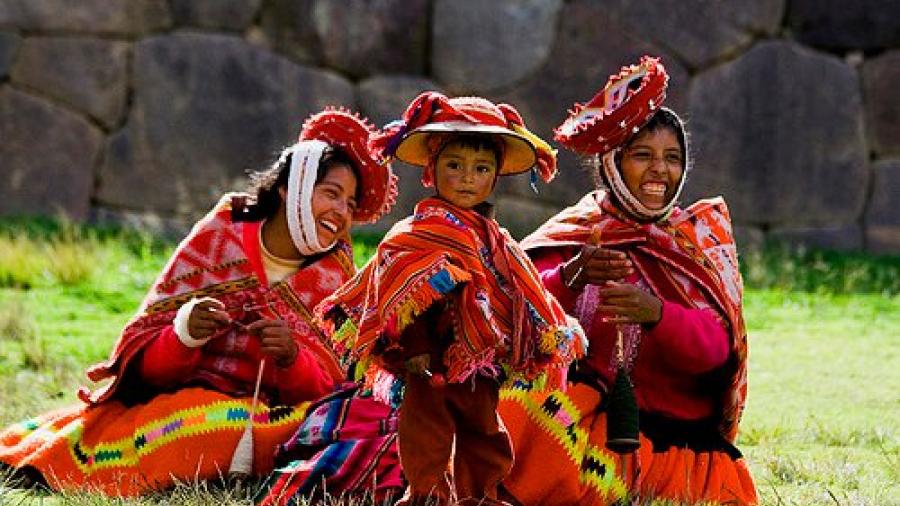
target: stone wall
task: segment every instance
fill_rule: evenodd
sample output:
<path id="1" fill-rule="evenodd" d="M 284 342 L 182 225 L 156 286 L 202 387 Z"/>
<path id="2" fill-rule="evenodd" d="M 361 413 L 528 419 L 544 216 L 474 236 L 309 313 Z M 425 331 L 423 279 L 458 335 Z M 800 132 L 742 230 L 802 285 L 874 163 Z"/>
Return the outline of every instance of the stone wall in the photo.
<path id="1" fill-rule="evenodd" d="M 534 131 L 548 137 L 573 102 L 586 100 L 621 66 L 647 53 L 661 56 L 672 77 L 669 104 L 688 118 L 696 161 L 685 200 L 722 193 L 729 200 L 743 247 L 770 237 L 840 249 L 900 252 L 900 18 L 900 2 L 889 0 L 756 0 L 745 2 L 718 0 L 70 0 L 0 0 L 0 214 L 67 214 L 75 219 L 118 220 L 177 230 L 204 211 L 223 190 L 242 187 L 246 170 L 263 167 L 295 136 L 304 117 L 329 103 L 360 110 L 380 126 L 398 115 L 407 101 L 423 90 L 436 89 L 452 94 L 478 94 L 517 105 Z M 561 153 L 562 176 L 534 196 L 525 177 L 502 180 L 497 198 L 500 220 L 520 236 L 591 188 L 590 179 L 571 154 Z M 423 194 L 416 169 L 398 164 L 402 194 L 398 208 L 380 228 L 409 212 L 411 204 Z"/>

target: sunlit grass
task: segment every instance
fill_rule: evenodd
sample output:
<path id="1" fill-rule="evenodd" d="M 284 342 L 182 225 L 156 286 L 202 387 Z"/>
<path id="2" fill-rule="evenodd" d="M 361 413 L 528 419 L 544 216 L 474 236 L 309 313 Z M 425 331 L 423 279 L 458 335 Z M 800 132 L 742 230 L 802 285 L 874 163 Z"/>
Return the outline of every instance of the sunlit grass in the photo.
<path id="1" fill-rule="evenodd" d="M 750 396 L 738 444 L 746 456 L 766 505 L 900 505 L 900 339 L 900 260 L 896 257 L 872 257 L 864 255 L 772 248 L 740 257 L 746 285 L 745 312 L 750 338 Z M 105 358 L 123 325 L 129 319 L 175 245 L 129 231 L 80 227 L 43 220 L 0 222 L 0 426 L 75 402 L 75 388 L 85 382 L 84 367 Z M 5 504 L 209 504 L 251 504 L 245 492 L 204 484 L 185 484 L 166 494 L 131 500 L 110 499 L 94 494 L 56 494 L 45 496 L 11 491 L 0 486 L 0 503 Z M 354 262 L 360 267 L 374 252 L 378 236 L 355 237 Z M 71 249 L 71 263 L 89 268 L 70 267 L 54 272 L 47 262 L 58 244 Z"/>

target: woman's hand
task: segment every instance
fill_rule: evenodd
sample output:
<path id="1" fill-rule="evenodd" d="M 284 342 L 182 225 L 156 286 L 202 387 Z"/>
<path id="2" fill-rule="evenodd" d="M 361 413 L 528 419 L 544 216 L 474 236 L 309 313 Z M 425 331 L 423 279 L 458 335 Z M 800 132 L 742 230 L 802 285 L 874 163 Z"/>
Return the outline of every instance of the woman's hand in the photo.
<path id="1" fill-rule="evenodd" d="M 200 340 L 208 338 L 231 323 L 231 319 L 226 310 L 225 306 L 220 301 L 212 299 L 203 299 L 194 306 L 190 313 L 187 326 L 189 335 L 194 339 Z"/>
<path id="2" fill-rule="evenodd" d="M 634 272 L 632 263 L 623 252 L 601 247 L 601 231 L 598 226 L 594 226 L 590 236 L 577 255 L 563 265 L 561 274 L 563 282 L 572 290 L 579 291 L 587 284 L 600 285 L 608 281 L 619 280 Z"/>
<path id="3" fill-rule="evenodd" d="M 405 364 L 407 371 L 413 374 L 424 376 L 430 365 L 430 358 L 429 354 L 420 354 L 406 360 Z"/>
<path id="4" fill-rule="evenodd" d="M 601 285 L 606 282 L 620 280 L 634 272 L 632 264 L 623 252 L 590 245 L 584 245 L 579 253 L 565 264 L 562 269 L 563 282 L 571 289 L 578 291 L 588 284 Z"/>
<path id="5" fill-rule="evenodd" d="M 611 315 L 606 321 L 617 323 L 625 323 L 654 324 L 658 323 L 662 316 L 662 301 L 657 297 L 631 284 L 609 282 L 599 290 L 603 304 L 597 306 L 597 311 Z"/>
<path id="6" fill-rule="evenodd" d="M 247 332 L 260 338 L 260 351 L 265 355 L 272 358 L 278 367 L 288 367 L 295 362 L 299 353 L 299 346 L 293 338 L 291 330 L 283 319 L 261 319 L 246 326 Z"/>

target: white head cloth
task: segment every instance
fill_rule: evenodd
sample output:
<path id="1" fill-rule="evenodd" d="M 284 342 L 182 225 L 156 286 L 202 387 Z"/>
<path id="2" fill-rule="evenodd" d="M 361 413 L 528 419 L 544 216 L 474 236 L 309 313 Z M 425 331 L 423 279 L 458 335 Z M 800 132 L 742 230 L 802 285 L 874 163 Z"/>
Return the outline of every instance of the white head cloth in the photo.
<path id="1" fill-rule="evenodd" d="M 290 149 L 292 159 L 288 181 L 286 205 L 287 222 L 291 238 L 295 246 L 302 255 L 309 256 L 326 251 L 334 246 L 334 242 L 324 246 L 320 245 L 317 234 L 317 229 L 312 209 L 312 198 L 320 160 L 328 144 L 318 140 L 306 140 L 294 144 Z"/>

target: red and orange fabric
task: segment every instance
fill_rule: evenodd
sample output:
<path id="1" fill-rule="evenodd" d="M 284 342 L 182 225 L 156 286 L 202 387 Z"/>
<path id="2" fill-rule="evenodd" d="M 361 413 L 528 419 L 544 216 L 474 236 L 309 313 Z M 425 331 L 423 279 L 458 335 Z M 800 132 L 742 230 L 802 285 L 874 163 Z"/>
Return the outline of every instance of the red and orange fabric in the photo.
<path id="1" fill-rule="evenodd" d="M 530 392 L 527 384 L 517 384 L 501 393 L 500 413 L 508 427 L 516 452 L 516 464 L 504 484 L 523 504 L 610 504 L 628 495 L 689 501 L 708 501 L 731 504 L 756 504 L 756 491 L 746 465 L 732 445 L 746 396 L 747 341 L 741 310 L 742 287 L 727 207 L 721 199 L 703 200 L 683 210 L 676 208 L 667 219 L 657 223 L 637 223 L 618 211 L 605 192 L 595 192 L 559 214 L 522 242 L 530 254 L 539 255 L 555 250 L 575 250 L 586 242 L 596 226 L 601 230 L 603 246 L 624 251 L 635 266 L 640 282 L 659 298 L 690 308 L 709 308 L 721 317 L 722 324 L 730 335 L 731 353 L 708 392 L 691 394 L 712 396 L 704 405 L 715 406 L 713 417 L 703 420 L 712 439 L 720 438 L 722 450 L 692 450 L 688 445 L 668 444 L 655 448 L 642 421 L 641 447 L 636 453 L 622 458 L 605 448 L 606 415 L 602 388 L 582 383 L 571 385 L 568 391 L 545 394 Z M 585 362 L 602 367 L 609 359 L 595 356 L 602 349 L 594 340 L 608 330 L 594 326 L 594 313 L 579 316 L 592 342 Z M 542 470 L 549 466 L 559 471 L 550 478 Z M 653 421 L 655 414 L 642 413 L 642 420 Z M 636 389 L 649 388 L 654 385 L 641 384 Z"/>
<path id="2" fill-rule="evenodd" d="M 577 324 L 573 325 L 557 302 L 544 288 L 534 267 L 523 251 L 496 222 L 474 211 L 458 208 L 438 198 L 426 198 L 417 205 L 414 215 L 396 224 L 380 243 L 377 253 L 355 277 L 322 303 L 317 310 L 331 330 L 336 348 L 356 359 L 376 358 L 398 345 L 402 330 L 437 300 L 451 300 L 455 311 L 454 339 L 444 355 L 448 382 L 462 382 L 477 372 L 496 377 L 501 367 L 512 373 L 533 376 L 548 370 L 563 379 L 567 364 L 582 353 L 583 333 Z"/>
<path id="3" fill-rule="evenodd" d="M 148 403 L 130 406 L 118 401 L 109 401 L 93 406 L 78 405 L 65 408 L 14 424 L 0 433 L 0 460 L 17 468 L 35 468 L 53 490 L 99 492 L 113 496 L 132 496 L 171 487 L 178 483 L 193 483 L 205 480 L 222 480 L 226 477 L 234 451 L 245 429 L 253 401 L 248 397 L 237 398 L 205 388 L 185 388 L 173 393 L 161 394 Z M 258 406 L 253 415 L 254 433 L 253 476 L 264 476 L 273 470 L 275 448 L 294 433 L 305 415 L 308 402 L 290 406 Z"/>
<path id="4" fill-rule="evenodd" d="M 278 283 L 268 285 L 259 250 L 259 222 L 231 222 L 231 195 L 226 195 L 180 244 L 135 315 L 125 327 L 108 360 L 87 369 L 89 379 L 109 382 L 92 392 L 84 388 L 79 394 L 87 406 L 77 406 L 15 425 L 0 433 L 0 461 L 14 467 L 32 466 L 55 488 L 97 487 L 110 493 L 135 494 L 171 485 L 177 480 L 217 479 L 229 466 L 232 454 L 249 416 L 250 399 L 261 357 L 258 343 L 239 326 L 229 328 L 198 351 L 204 356 L 180 383 L 162 387 L 147 384 L 138 372 L 143 353 L 155 340 L 172 331 L 172 323 L 179 307 L 193 297 L 213 297 L 222 302 L 236 320 L 247 318 L 282 318 L 292 330 L 304 360 L 296 367 L 279 368 L 270 363 L 265 369 L 260 396 L 263 402 L 254 415 L 255 453 L 254 471 L 260 474 L 270 472 L 275 445 L 289 437 L 299 426 L 306 402 L 328 392 L 346 374 L 315 323 L 310 309 L 355 273 L 348 244 L 343 242 Z M 311 391 L 305 389 L 304 381 L 319 385 Z"/>

